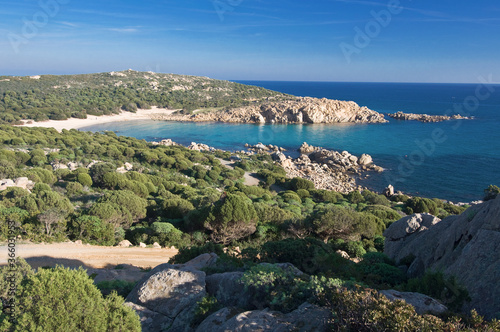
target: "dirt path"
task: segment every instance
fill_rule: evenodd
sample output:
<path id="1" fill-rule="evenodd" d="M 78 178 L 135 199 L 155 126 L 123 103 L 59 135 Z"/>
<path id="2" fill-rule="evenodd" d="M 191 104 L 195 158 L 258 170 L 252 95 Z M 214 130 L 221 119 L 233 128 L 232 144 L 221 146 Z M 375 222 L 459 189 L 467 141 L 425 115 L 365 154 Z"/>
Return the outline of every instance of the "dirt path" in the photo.
<path id="1" fill-rule="evenodd" d="M 178 252 L 176 249 L 160 249 L 132 247 L 128 248 L 81 245 L 67 242 L 69 243 L 43 244 L 16 244 L 16 256 L 23 258 L 34 268 L 59 264 L 69 267 L 76 267 L 81 266 L 85 268 L 112 268 L 122 264 L 145 268 L 152 267 L 165 263 Z M 0 246 L 0 265 L 6 265 L 8 252 L 6 245 Z"/>
<path id="2" fill-rule="evenodd" d="M 259 184 L 260 180 L 257 178 L 255 173 L 245 172 L 244 177 L 244 184 L 248 186 L 256 186 Z M 221 163 L 226 167 L 232 169 L 234 169 L 234 164 L 233 162 L 218 158 Z"/>

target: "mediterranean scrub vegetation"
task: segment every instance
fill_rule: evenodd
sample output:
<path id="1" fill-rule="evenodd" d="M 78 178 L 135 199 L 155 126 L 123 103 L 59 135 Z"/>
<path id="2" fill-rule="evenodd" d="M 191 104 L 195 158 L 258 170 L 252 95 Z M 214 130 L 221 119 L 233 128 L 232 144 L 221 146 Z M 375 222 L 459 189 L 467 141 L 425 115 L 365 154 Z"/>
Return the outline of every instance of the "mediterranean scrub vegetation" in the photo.
<path id="1" fill-rule="evenodd" d="M 80 75 L 68 75 L 62 76 L 44 75 L 39 78 L 0 76 L 0 123 L 18 123 L 22 119 L 41 121 L 50 119 L 61 120 L 72 117 L 85 118 L 89 115 L 106 115 L 117 113 L 121 110 L 134 112 L 139 108 L 145 109 L 155 106 L 189 112 L 201 108 L 217 109 L 242 106 L 264 101 L 269 98 L 276 99 L 290 98 L 290 96 L 258 87 L 248 86 L 231 82 L 199 77 L 169 74 L 161 74 L 128 70 L 123 72 Z"/>
<path id="2" fill-rule="evenodd" d="M 390 303 L 371 289 L 417 290 L 438 297 L 446 292 L 442 275 L 430 275 L 418 281 L 406 279 L 405 273 L 383 254 L 383 231 L 392 223 L 408 213 L 429 212 L 441 217 L 462 213 L 465 209 L 438 200 L 400 195 L 390 199 L 367 190 L 343 195 L 337 192 L 315 189 L 312 182 L 299 178 L 288 179 L 281 167 L 273 163 L 268 155 L 239 156 L 243 159 L 232 170 L 221 164 L 220 158 L 230 159 L 231 152 L 198 152 L 179 146 L 154 145 L 143 140 L 118 136 L 112 132 L 96 133 L 38 128 L 28 128 L 0 125 L 0 179 L 25 179 L 26 186 L 6 188 L 0 192 L 0 241 L 6 241 L 9 223 L 14 222 L 19 239 L 44 242 L 74 240 L 97 245 L 114 245 L 125 239 L 136 245 L 157 243 L 165 247 L 175 246 L 181 250 L 172 262 L 182 263 L 205 252 L 215 252 L 221 257 L 216 266 L 205 272 L 244 271 L 243 283 L 250 289 L 255 288 L 255 303 L 261 303 L 278 310 L 291 311 L 306 300 L 328 306 L 336 315 L 333 329 L 374 331 L 407 329 L 444 330 L 459 326 L 480 329 L 487 325 L 476 314 L 464 319 L 451 314 L 447 317 L 419 316 L 408 306 L 400 302 Z M 51 324 L 67 324 L 74 330 L 87 328 L 90 318 L 78 316 L 83 311 L 88 311 L 100 327 L 118 326 L 114 330 L 136 330 L 136 320 L 122 305 L 123 299 L 109 288 L 117 287 L 124 296 L 130 285 L 100 285 L 107 297 L 103 297 L 82 271 L 69 271 L 62 267 L 34 272 L 25 267 L 17 282 L 23 299 L 19 304 L 23 313 L 15 330 L 29 330 L 38 324 L 51 331 Z M 291 263 L 306 274 L 299 277 L 281 270 L 264 269 L 258 263 Z M 243 184 L 245 170 L 260 174 L 262 185 L 250 187 Z M 467 298 L 466 289 L 463 295 L 448 307 L 458 309 Z M 54 292 L 64 290 L 61 300 L 54 300 Z M 485 192 L 489 197 L 498 193 L 494 186 Z M 275 183 L 282 189 L 279 193 L 268 188 Z M 216 307 L 212 300 L 206 300 L 202 306 Z M 47 314 L 54 315 L 56 321 L 44 320 Z M 67 311 L 58 311 L 63 303 L 67 303 Z M 0 316 L 4 328 L 8 323 L 5 316 Z M 498 329 L 496 321 L 487 326 Z M 204 307 L 200 312 L 207 314 L 210 310 Z M 48 280 L 58 281 L 48 286 Z M 4 273 L 0 282 L 6 282 Z"/>
<path id="3" fill-rule="evenodd" d="M 24 260 L 19 259 L 17 272 L 19 276 L 15 279 L 17 283 L 16 297 L 18 300 L 16 304 L 16 320 L 13 325 L 7 317 L 0 314 L 0 331 L 7 331 L 141 331 L 139 316 L 131 308 L 124 306 L 124 299 L 113 292 L 106 297 L 103 296 L 83 269 L 75 270 L 66 269 L 59 266 L 52 269 L 40 269 L 35 273 Z M 9 269 L 5 267 L 0 270 L 0 284 L 5 287 L 1 288 L 0 298 L 3 302 L 7 299 L 5 280 Z"/>

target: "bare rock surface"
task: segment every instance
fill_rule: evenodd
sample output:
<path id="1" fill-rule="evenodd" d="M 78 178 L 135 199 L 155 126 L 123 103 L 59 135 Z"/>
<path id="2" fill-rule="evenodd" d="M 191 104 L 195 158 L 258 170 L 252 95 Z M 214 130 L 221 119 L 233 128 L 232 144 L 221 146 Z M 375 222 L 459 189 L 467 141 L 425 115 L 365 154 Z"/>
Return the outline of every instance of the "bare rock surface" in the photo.
<path id="1" fill-rule="evenodd" d="M 12 179 L 4 179 L 0 180 L 0 191 L 6 189 L 10 187 L 18 187 L 24 189 L 30 190 L 34 188 L 35 183 L 30 180 L 26 177 L 18 177 L 20 178 Z"/>
<path id="2" fill-rule="evenodd" d="M 244 285 L 240 280 L 243 276 L 243 272 L 228 272 L 224 273 L 218 273 L 206 277 L 206 288 L 208 293 L 216 298 L 219 303 L 225 306 L 243 307 L 247 306 L 249 301 L 250 301 L 251 295 L 245 290 Z"/>
<path id="3" fill-rule="evenodd" d="M 123 241 L 119 242 L 117 246 L 120 247 L 128 247 L 132 246 L 132 243 L 128 240 L 121 240 Z"/>
<path id="4" fill-rule="evenodd" d="M 193 114 L 174 114 L 163 116 L 164 120 L 190 121 L 199 122 L 209 121 L 241 123 L 279 123 L 283 124 L 292 123 L 383 123 L 387 122 L 382 114 L 369 109 L 366 107 L 361 107 L 353 101 L 344 101 L 306 97 L 291 97 L 289 100 L 252 105 L 231 109 L 212 112 L 201 112 Z"/>
<path id="5" fill-rule="evenodd" d="M 409 292 L 401 292 L 394 290 L 383 290 L 379 292 L 392 301 L 399 300 L 403 300 L 414 307 L 416 312 L 421 315 L 426 314 L 431 314 L 435 315 L 444 313 L 449 309 L 438 301 L 428 296 L 419 293 Z"/>
<path id="6" fill-rule="evenodd" d="M 442 271 L 447 275 L 454 275 L 458 282 L 466 287 L 472 300 L 463 309 L 468 310 L 474 308 L 482 315 L 488 318 L 498 317 L 500 313 L 500 195 L 494 199 L 471 207 L 459 216 L 450 216 L 438 222 L 429 215 L 419 222 L 416 216 L 402 218 L 391 225 L 385 232 L 386 240 L 385 253 L 397 262 L 411 254 L 416 256 L 409 268 L 408 273 L 412 275 L 420 275 L 427 269 Z"/>
<path id="7" fill-rule="evenodd" d="M 249 311 L 239 313 L 236 308 L 224 308 L 213 314 L 203 321 L 196 330 L 196 332 L 218 332 L 233 331 L 242 332 L 265 331 L 285 332 L 286 331 L 301 331 L 305 332 L 312 331 L 328 331 L 328 323 L 332 316 L 328 309 L 319 307 L 306 302 L 297 309 L 287 314 L 268 310 L 269 309 Z"/>
<path id="8" fill-rule="evenodd" d="M 166 331 L 173 324 L 173 320 L 165 315 L 151 310 L 143 306 L 130 302 L 126 302 L 125 305 L 131 308 L 138 314 L 140 318 L 142 331 L 147 332 Z"/>
<path id="9" fill-rule="evenodd" d="M 190 322 L 194 314 L 197 302 L 203 298 L 206 294 L 205 287 L 205 273 L 187 265 L 182 267 L 168 264 L 162 264 L 154 269 L 138 283 L 127 297 L 126 301 L 147 309 L 146 314 L 141 310 L 138 312 L 142 319 L 146 318 L 142 327 L 143 331 L 159 331 L 157 330 L 148 330 L 147 317 L 160 317 L 163 324 L 170 323 L 169 331 L 191 331 Z"/>
<path id="10" fill-rule="evenodd" d="M 405 113 L 400 111 L 395 113 L 387 113 L 388 116 L 397 120 L 413 120 L 423 122 L 439 122 L 453 120 L 472 119 L 469 117 L 465 117 L 458 114 L 450 116 L 446 115 L 433 115 L 423 114 Z"/>

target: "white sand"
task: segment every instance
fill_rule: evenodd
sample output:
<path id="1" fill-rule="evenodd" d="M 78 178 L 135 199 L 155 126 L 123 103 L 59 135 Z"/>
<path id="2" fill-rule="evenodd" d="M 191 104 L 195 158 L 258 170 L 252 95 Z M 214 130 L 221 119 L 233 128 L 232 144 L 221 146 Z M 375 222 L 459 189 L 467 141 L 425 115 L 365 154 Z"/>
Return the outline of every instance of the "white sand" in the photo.
<path id="1" fill-rule="evenodd" d="M 54 128 L 59 131 L 66 129 L 68 130 L 73 129 L 77 129 L 98 124 L 114 122 L 139 120 L 150 119 L 156 119 L 161 118 L 162 115 L 168 115 L 173 114 L 174 110 L 165 109 L 154 107 L 151 109 L 138 109 L 136 113 L 127 112 L 123 111 L 119 114 L 114 115 L 96 116 L 88 115 L 86 119 L 70 118 L 66 120 L 47 120 L 49 121 L 36 122 L 28 120 L 23 120 L 25 127 L 39 127 Z"/>

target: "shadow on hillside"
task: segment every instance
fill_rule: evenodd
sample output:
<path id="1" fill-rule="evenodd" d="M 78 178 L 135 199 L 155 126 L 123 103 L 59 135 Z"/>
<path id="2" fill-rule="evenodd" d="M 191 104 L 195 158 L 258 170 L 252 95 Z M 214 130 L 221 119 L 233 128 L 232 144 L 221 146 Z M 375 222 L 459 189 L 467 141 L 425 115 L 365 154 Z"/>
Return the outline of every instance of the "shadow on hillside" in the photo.
<path id="1" fill-rule="evenodd" d="M 75 269 L 81 266 L 83 268 L 89 270 L 94 268 L 85 264 L 85 263 L 79 260 L 75 259 L 60 258 L 56 258 L 48 256 L 40 256 L 34 257 L 25 258 L 26 262 L 33 268 L 48 267 L 55 267 L 56 265 L 60 265 L 74 269 Z M 105 269 L 111 269 L 116 268 L 117 265 L 109 264 L 102 268 Z"/>

